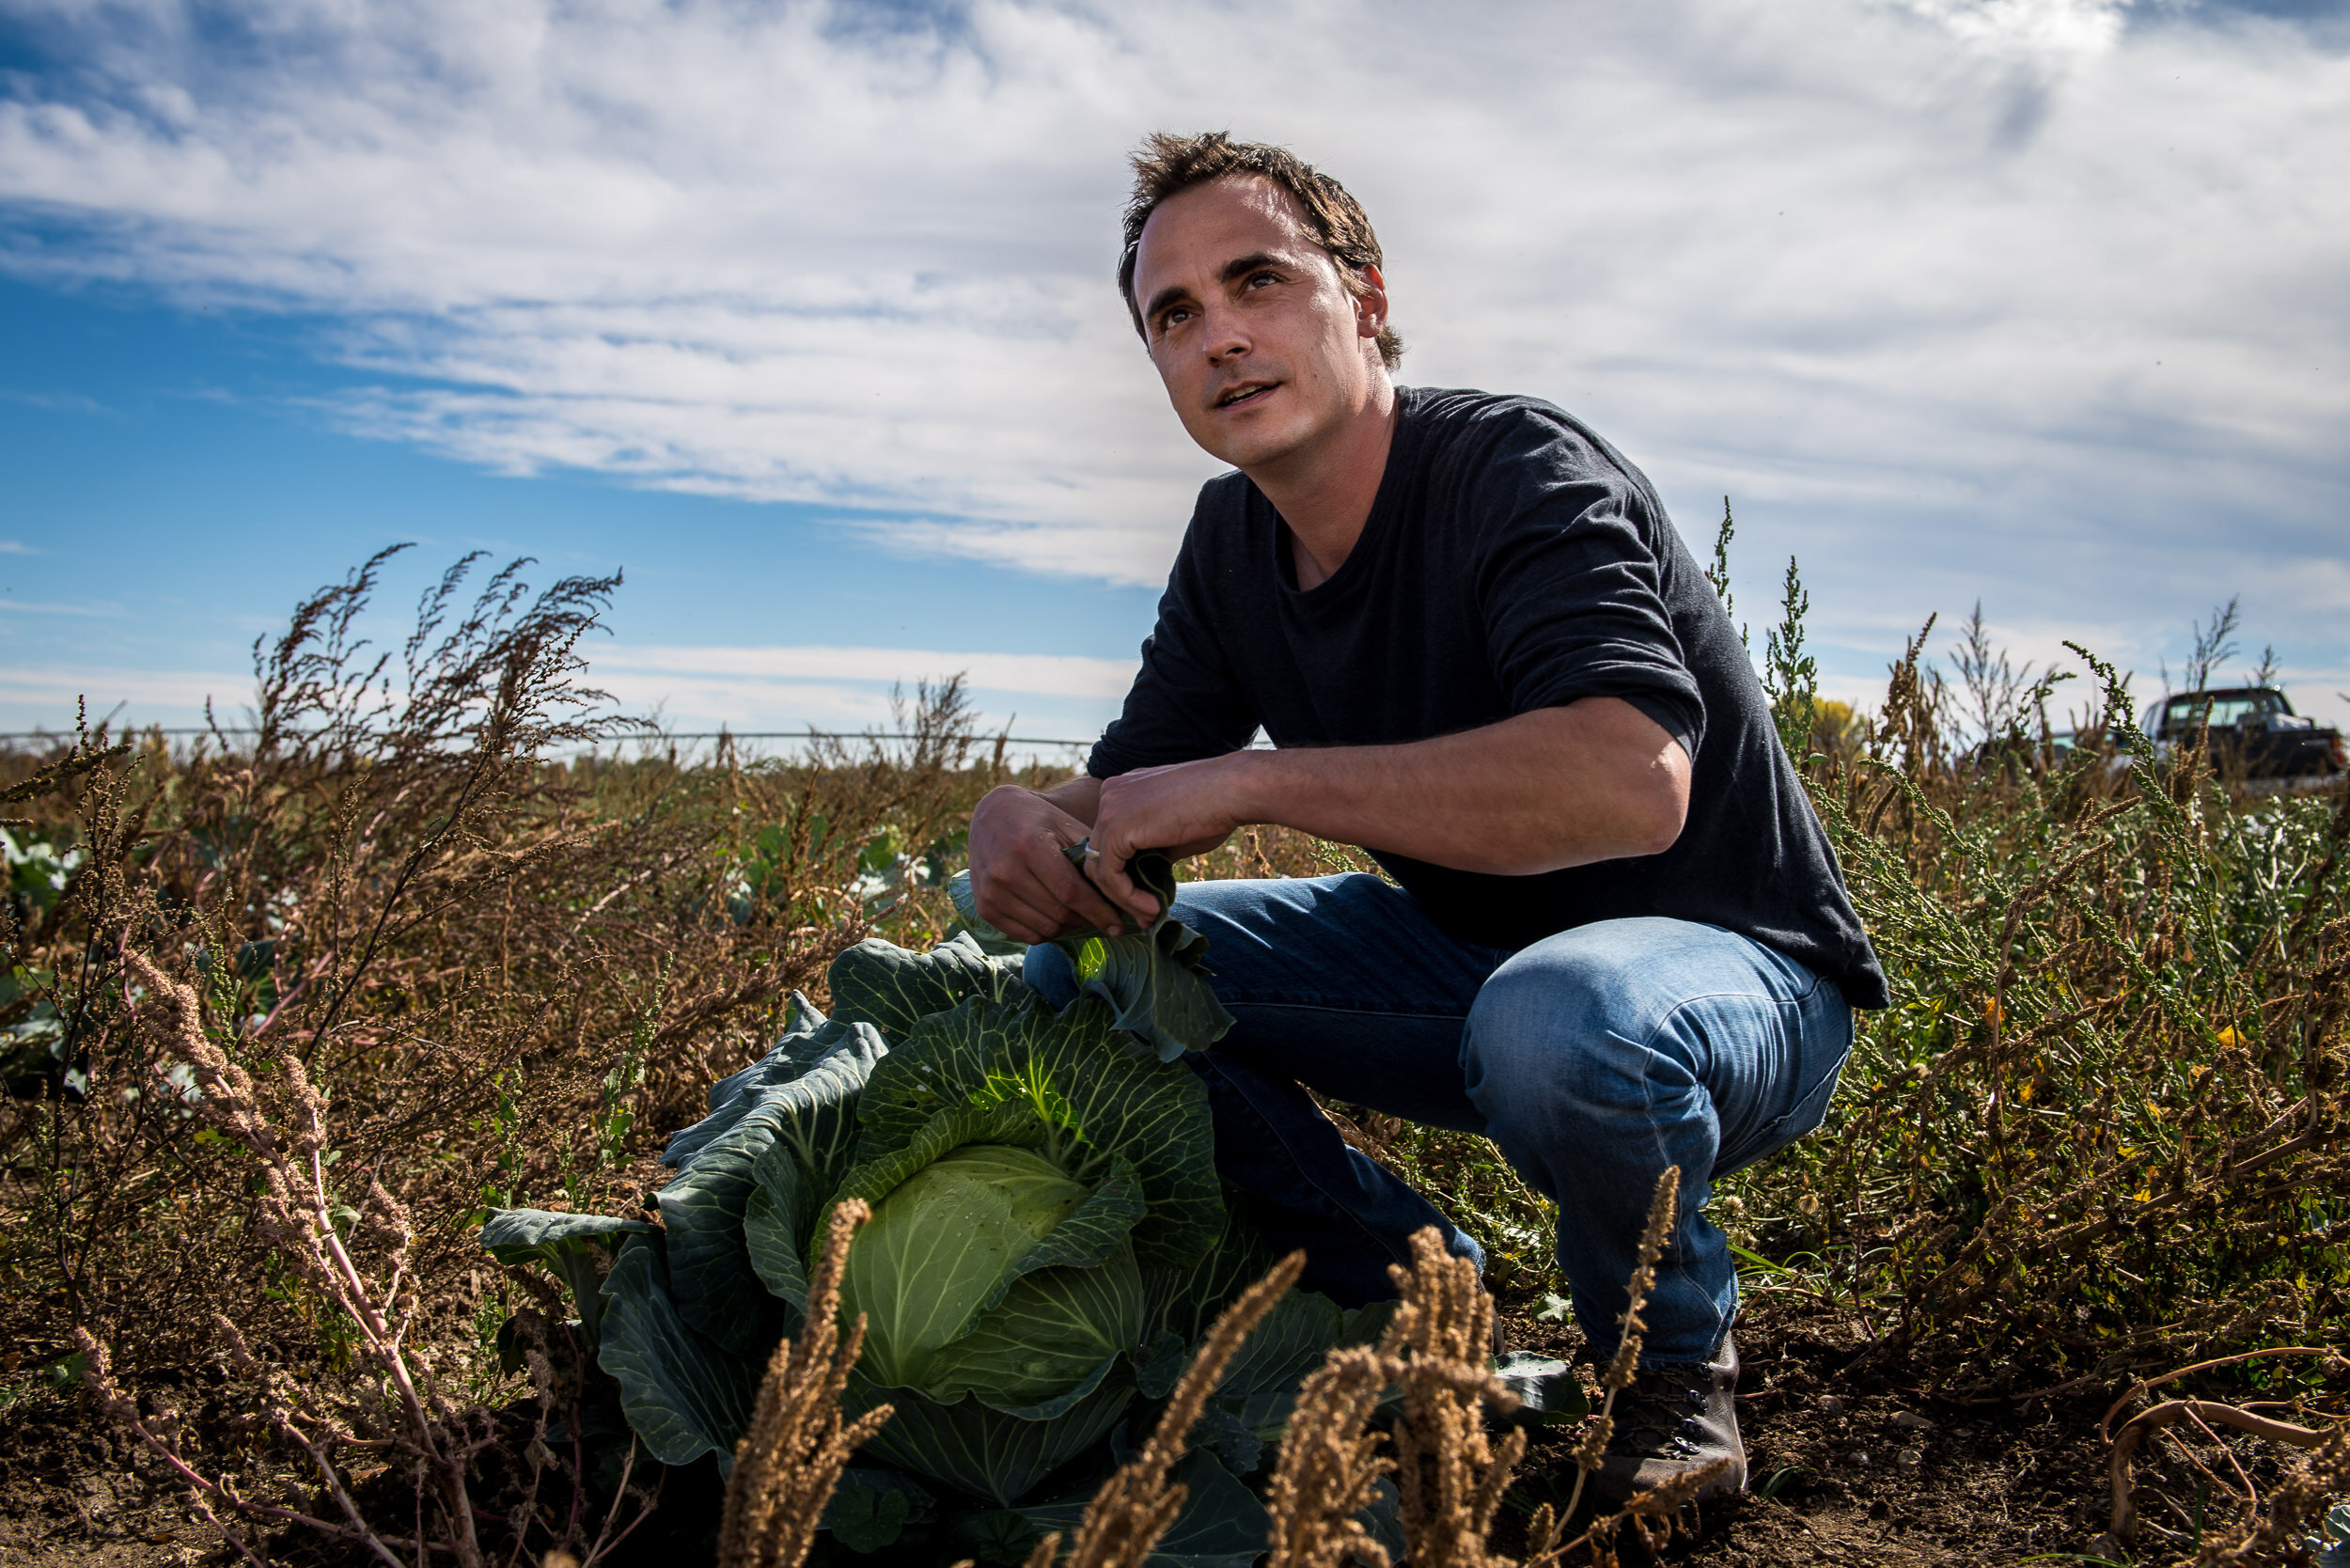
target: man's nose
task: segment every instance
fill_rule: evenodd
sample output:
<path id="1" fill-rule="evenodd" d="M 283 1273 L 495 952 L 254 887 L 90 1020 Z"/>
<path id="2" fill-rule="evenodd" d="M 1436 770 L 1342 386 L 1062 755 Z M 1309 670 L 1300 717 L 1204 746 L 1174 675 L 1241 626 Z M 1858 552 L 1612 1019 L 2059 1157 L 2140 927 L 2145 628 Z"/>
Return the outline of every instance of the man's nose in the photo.
<path id="1" fill-rule="evenodd" d="M 1244 354 L 1250 346 L 1250 341 L 1236 312 L 1210 307 L 1205 340 L 1211 362 L 1218 362 Z"/>

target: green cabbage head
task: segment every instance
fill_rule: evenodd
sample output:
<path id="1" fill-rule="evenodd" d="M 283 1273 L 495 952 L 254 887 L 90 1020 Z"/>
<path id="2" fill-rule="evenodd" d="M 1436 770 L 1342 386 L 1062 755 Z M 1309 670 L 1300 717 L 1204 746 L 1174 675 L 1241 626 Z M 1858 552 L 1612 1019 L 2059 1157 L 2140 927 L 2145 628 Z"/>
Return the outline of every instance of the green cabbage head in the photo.
<path id="1" fill-rule="evenodd" d="M 1144 1297 L 1131 1242 L 1119 1235 L 1097 1266 L 1022 1269 L 1093 1194 L 1051 1161 L 1027 1149 L 981 1142 L 964 1146 L 916 1170 L 873 1204 L 873 1217 L 852 1248 L 843 1283 L 843 1316 L 867 1315 L 868 1333 L 862 1369 L 881 1384 L 919 1389 L 945 1402 L 973 1391 L 998 1407 L 1033 1404 L 1061 1392 L 1141 1338 Z"/>
<path id="2" fill-rule="evenodd" d="M 584 1291 L 581 1320 L 637 1441 L 672 1466 L 714 1453 L 723 1470 L 751 1421 L 762 1375 L 777 1339 L 799 1328 L 832 1205 L 861 1199 L 874 1213 L 849 1249 L 841 1316 L 867 1319 L 865 1347 L 842 1395 L 847 1417 L 887 1403 L 895 1412 L 859 1452 L 853 1475 L 889 1471 L 934 1510 L 941 1533 L 1009 1509 L 1039 1529 L 1070 1530 L 1114 1452 L 1119 1424 L 1145 1431 L 1215 1312 L 1273 1260 L 1220 1197 L 1205 1088 L 1167 1053 L 1222 1032 L 1181 1003 L 1200 942 L 1167 920 L 1148 951 L 1103 966 L 1111 979 L 1058 1012 L 966 935 L 920 954 L 868 940 L 832 964 L 833 1018 L 795 996 L 792 1021 L 772 1052 L 711 1088 L 709 1117 L 674 1136 L 665 1157 L 679 1173 L 657 1196 L 662 1223 L 516 1210 L 491 1216 L 481 1238 L 502 1260 L 543 1262 Z M 1264 1549 L 1264 1509 L 1237 1477 L 1261 1467 L 1301 1377 L 1342 1331 L 1336 1306 L 1293 1291 L 1251 1338 L 1220 1384 L 1181 1474 L 1190 1496 L 1152 1568 L 1243 1568 Z M 600 1280 L 589 1247 L 613 1252 Z"/>

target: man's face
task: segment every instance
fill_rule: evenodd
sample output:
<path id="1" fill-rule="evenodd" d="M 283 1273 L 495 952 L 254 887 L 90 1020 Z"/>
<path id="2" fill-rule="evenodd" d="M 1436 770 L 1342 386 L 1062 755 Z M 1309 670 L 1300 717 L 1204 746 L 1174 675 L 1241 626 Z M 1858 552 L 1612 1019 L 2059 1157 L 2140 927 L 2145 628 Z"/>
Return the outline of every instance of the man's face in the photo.
<path id="1" fill-rule="evenodd" d="M 1143 229 L 1134 283 L 1152 357 L 1186 431 L 1209 453 L 1246 471 L 1267 467 L 1309 447 L 1371 404 L 1374 385 L 1385 376 L 1372 347 L 1386 304 L 1373 269 L 1369 298 L 1358 299 L 1344 287 L 1340 264 L 1314 241 L 1292 196 L 1272 180 L 1253 177 L 1220 180 L 1183 192 L 1158 206 Z"/>

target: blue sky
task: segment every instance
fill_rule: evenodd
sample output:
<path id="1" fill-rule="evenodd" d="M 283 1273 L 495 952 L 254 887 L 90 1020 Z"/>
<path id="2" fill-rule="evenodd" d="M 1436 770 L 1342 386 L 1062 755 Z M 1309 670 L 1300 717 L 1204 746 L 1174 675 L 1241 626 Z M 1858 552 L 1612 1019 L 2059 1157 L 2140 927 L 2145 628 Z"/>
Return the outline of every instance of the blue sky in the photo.
<path id="1" fill-rule="evenodd" d="M 392 541 L 415 541 L 390 603 L 466 549 L 538 557 L 545 573 L 626 572 L 595 675 L 628 705 L 697 729 L 885 723 L 888 684 L 968 669 L 984 711 L 1034 735 L 1089 735 L 1113 711 L 1207 460 L 1185 446 L 1108 287 L 1125 149 L 1149 128 L 1216 126 L 1289 144 L 1348 181 L 1380 226 L 1410 381 L 1537 392 L 1584 416 L 1646 468 L 1700 551 L 1728 493 L 1738 507 L 1739 611 L 1759 632 L 1786 555 L 1803 559 L 1827 690 L 1866 700 L 1908 630 L 1975 603 L 2019 659 L 2059 660 L 2070 636 L 2138 668 L 2145 691 L 2216 601 L 2243 595 L 2248 664 L 2273 642 L 2302 710 L 2350 717 L 2350 24 L 2341 5 L 2025 0 L 1661 0 L 1654 6 L 1072 5 L 411 4 L 0 1 L 0 729 L 68 724 L 76 694 L 135 721 L 188 722 L 207 694 L 232 712 L 250 695 L 246 649 L 303 594 Z"/>
<path id="2" fill-rule="evenodd" d="M 321 356 L 316 340 L 333 322 L 156 303 L 113 286 L 55 288 L 0 279 L 0 316 L 8 321 L 8 382 L 0 384 L 0 462 L 11 477 L 0 574 L 0 729 L 69 723 L 76 696 L 137 721 L 196 723 L 206 695 L 231 719 L 249 697 L 252 641 L 281 630 L 294 602 L 388 542 L 415 543 L 388 572 L 377 626 L 387 636 L 426 582 L 468 550 L 538 557 L 538 576 L 623 574 L 603 637 L 586 648 L 603 685 L 682 729 L 850 727 L 887 721 L 887 685 L 967 671 L 1027 683 L 980 692 L 994 716 L 1043 738 L 1090 734 L 1131 670 L 1130 654 L 1155 600 L 1145 588 L 1084 582 L 870 542 L 838 507 L 735 499 L 625 484 L 575 469 L 516 477 L 339 429 L 321 406 L 364 382 Z M 878 649 L 888 669 L 869 678 L 870 653 L 845 659 L 828 651 Z M 1032 671 L 1000 656 L 1047 655 Z"/>

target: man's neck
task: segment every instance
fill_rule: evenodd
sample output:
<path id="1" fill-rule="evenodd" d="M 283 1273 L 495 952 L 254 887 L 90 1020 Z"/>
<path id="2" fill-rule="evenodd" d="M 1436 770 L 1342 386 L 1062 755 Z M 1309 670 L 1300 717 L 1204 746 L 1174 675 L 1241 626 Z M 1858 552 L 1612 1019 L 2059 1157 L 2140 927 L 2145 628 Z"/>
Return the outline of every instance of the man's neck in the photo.
<path id="1" fill-rule="evenodd" d="M 1328 439 L 1260 469 L 1245 470 L 1290 527 L 1298 588 L 1308 590 L 1338 572 L 1360 538 L 1383 478 L 1400 407 L 1396 388 L 1383 373 L 1373 381 L 1366 405 Z"/>

